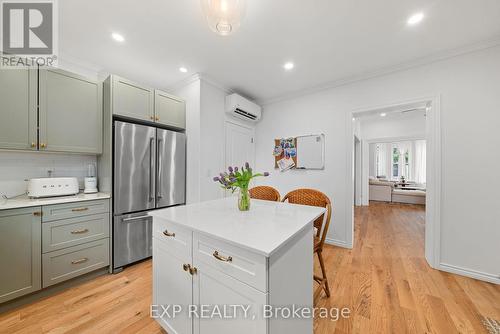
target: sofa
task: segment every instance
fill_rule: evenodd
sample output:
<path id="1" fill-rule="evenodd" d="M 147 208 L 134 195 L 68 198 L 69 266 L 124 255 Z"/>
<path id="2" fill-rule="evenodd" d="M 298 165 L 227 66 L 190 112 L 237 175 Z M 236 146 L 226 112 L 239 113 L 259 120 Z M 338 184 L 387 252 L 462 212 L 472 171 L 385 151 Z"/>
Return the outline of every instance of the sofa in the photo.
<path id="1" fill-rule="evenodd" d="M 397 203 L 416 204 L 425 205 L 426 201 L 426 193 L 425 188 L 421 188 L 417 189 L 413 188 L 409 189 L 398 188 L 395 186 L 395 182 L 384 180 L 370 178 L 369 183 L 369 200 L 373 201 L 392 202 Z"/>
<path id="2" fill-rule="evenodd" d="M 385 181 L 374 179 L 370 179 L 369 184 L 369 200 L 374 201 L 392 202 L 392 192 L 394 188 L 394 183 L 389 181 Z"/>

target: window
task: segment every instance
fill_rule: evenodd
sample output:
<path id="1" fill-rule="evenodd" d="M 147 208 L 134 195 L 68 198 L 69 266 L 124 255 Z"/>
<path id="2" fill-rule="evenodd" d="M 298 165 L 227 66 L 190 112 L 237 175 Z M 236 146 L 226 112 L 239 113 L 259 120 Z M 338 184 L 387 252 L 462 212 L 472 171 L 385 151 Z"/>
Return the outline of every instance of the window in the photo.
<path id="1" fill-rule="evenodd" d="M 398 147 L 393 147 L 392 156 L 392 178 L 397 179 L 399 178 L 400 174 L 399 164 L 400 156 L 400 152 Z"/>

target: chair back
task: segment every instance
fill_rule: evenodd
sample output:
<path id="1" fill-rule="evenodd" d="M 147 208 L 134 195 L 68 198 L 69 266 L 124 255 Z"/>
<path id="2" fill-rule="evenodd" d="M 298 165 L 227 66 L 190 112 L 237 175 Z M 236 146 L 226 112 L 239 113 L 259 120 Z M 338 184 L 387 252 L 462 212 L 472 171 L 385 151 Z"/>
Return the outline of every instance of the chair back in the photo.
<path id="1" fill-rule="evenodd" d="M 281 197 L 279 192 L 275 188 L 268 186 L 258 186 L 253 188 L 249 189 L 250 197 L 256 199 L 279 202 Z"/>
<path id="2" fill-rule="evenodd" d="M 326 208 L 326 219 L 324 214 L 317 218 L 314 222 L 314 226 L 317 230 L 316 237 L 320 239 L 320 247 L 322 247 L 326 238 L 331 218 L 332 208 L 330 199 L 323 193 L 317 190 L 311 189 L 297 189 L 290 192 L 283 197 L 283 202 L 288 201 L 289 203 L 313 206 L 322 207 Z"/>

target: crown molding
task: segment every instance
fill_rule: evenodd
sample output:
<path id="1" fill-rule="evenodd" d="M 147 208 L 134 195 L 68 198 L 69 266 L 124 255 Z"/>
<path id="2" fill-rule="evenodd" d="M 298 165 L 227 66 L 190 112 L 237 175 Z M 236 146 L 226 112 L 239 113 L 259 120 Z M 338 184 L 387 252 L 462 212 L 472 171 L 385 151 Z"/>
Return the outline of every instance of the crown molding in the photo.
<path id="1" fill-rule="evenodd" d="M 219 89 L 223 91 L 227 94 L 231 94 L 235 91 L 231 89 L 215 80 L 207 75 L 203 73 L 195 73 L 187 78 L 172 85 L 169 88 L 174 91 L 186 86 L 196 81 L 200 81 L 206 83 Z"/>
<path id="2" fill-rule="evenodd" d="M 326 83 L 301 90 L 291 92 L 273 98 L 257 100 L 257 103 L 263 106 L 285 101 L 299 97 L 316 93 L 322 91 L 378 77 L 384 76 L 389 74 L 414 68 L 423 66 L 467 54 L 476 52 L 495 47 L 500 46 L 500 34 L 493 38 L 464 46 L 437 53 L 410 61 L 362 73 L 331 81 Z"/>

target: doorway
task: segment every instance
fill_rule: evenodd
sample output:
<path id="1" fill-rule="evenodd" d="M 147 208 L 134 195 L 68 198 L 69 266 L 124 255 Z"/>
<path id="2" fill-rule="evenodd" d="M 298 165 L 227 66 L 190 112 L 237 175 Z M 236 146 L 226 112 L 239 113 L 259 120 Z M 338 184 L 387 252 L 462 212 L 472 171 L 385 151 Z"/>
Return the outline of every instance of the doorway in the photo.
<path id="1" fill-rule="evenodd" d="M 255 160 L 254 128 L 249 127 L 234 123 L 230 121 L 226 121 L 225 132 L 225 169 L 230 166 L 235 166 L 242 167 L 247 161 L 253 168 Z"/>
<path id="2" fill-rule="evenodd" d="M 421 153 L 421 144 L 418 153 L 414 141 L 419 140 L 425 140 L 425 152 L 426 158 L 424 170 L 426 174 L 425 187 L 425 225 L 424 244 L 425 257 L 430 266 L 434 268 L 439 268 L 440 258 L 439 254 L 440 244 L 439 228 L 440 206 L 440 176 L 441 172 L 440 131 L 440 105 L 438 96 L 426 99 L 419 99 L 408 102 L 362 109 L 354 111 L 350 114 L 348 137 L 350 157 L 348 169 L 352 174 L 348 180 L 352 180 L 351 186 L 347 190 L 353 192 L 349 195 L 348 208 L 352 213 L 351 225 L 354 237 L 354 207 L 357 201 L 356 190 L 361 182 L 361 201 L 363 205 L 370 205 L 370 176 L 378 181 L 376 176 L 385 176 L 384 181 L 399 183 L 395 199 L 399 202 L 410 194 L 407 190 L 423 190 L 415 186 L 415 182 L 405 182 L 412 178 L 416 178 L 415 171 L 410 171 L 412 163 L 416 164 L 416 156 Z M 374 132 L 367 136 L 359 132 L 358 120 L 365 117 L 380 118 L 385 118 L 392 113 L 410 113 L 419 110 L 426 114 L 423 136 L 405 135 L 404 129 L 399 135 L 395 135 L 389 140 L 383 136 L 376 137 Z M 356 128 L 356 136 L 361 140 L 362 162 L 362 176 L 357 175 L 355 166 L 356 147 L 353 143 L 355 132 Z M 370 158 L 370 143 L 372 156 L 377 143 L 384 143 L 383 154 L 379 154 L 379 159 L 382 155 L 386 160 L 376 162 L 372 159 L 372 165 L 363 162 Z M 379 170 L 384 170 L 387 176 L 373 171 L 377 169 L 377 164 L 383 164 L 388 167 Z M 393 193 L 385 187 L 385 199 L 392 202 Z M 384 128 L 380 127 L 378 130 L 383 132 Z M 409 156 L 413 155 L 413 162 Z M 400 179 L 404 176 L 404 181 Z"/>

